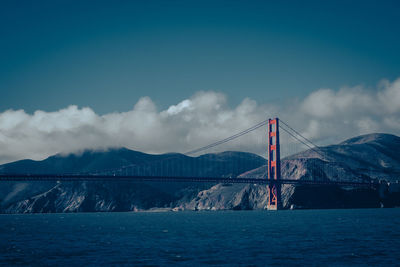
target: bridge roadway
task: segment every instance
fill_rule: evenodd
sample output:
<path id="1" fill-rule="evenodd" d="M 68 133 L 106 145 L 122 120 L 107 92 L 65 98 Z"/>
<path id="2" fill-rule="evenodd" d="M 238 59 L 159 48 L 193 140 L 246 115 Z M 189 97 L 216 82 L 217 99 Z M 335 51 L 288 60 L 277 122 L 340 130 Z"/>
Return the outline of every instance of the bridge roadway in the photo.
<path id="1" fill-rule="evenodd" d="M 326 180 L 322 181 L 312 180 L 282 179 L 277 181 L 259 178 L 235 178 L 213 177 L 191 177 L 169 176 L 142 176 L 134 175 L 136 176 L 124 175 L 106 175 L 84 174 L 0 174 L 0 181 L 69 181 L 119 181 L 142 182 L 195 182 L 218 183 L 227 183 L 232 184 L 236 183 L 255 184 L 266 184 L 275 183 L 297 185 L 331 185 L 342 186 L 365 187 L 374 186 L 378 185 L 378 182 L 362 182 L 340 181 L 334 181 Z"/>

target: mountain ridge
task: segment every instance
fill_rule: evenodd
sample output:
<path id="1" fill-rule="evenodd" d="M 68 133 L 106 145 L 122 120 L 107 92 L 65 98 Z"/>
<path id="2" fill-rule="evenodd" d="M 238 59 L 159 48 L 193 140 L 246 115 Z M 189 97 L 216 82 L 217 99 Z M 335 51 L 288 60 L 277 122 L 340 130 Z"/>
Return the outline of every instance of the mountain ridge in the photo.
<path id="1" fill-rule="evenodd" d="M 212 166 L 203 170 L 197 170 L 195 174 L 198 175 L 213 176 L 228 175 L 229 174 L 222 173 L 235 163 L 240 162 L 242 167 L 235 171 L 229 175 L 238 176 L 244 168 L 251 168 L 265 163 L 265 159 L 257 155 L 245 152 L 235 151 L 227 151 L 219 153 L 206 154 L 195 157 L 191 157 L 180 153 L 150 154 L 124 148 L 115 149 L 104 151 L 87 150 L 78 154 L 73 153 L 65 155 L 61 154 L 57 154 L 40 161 L 28 160 L 26 159 L 0 165 L 0 174 L 24 173 L 35 174 L 63 174 L 78 173 L 82 174 L 93 173 L 103 173 L 107 174 L 114 171 L 127 170 L 127 167 L 133 176 L 138 173 L 152 175 L 152 174 L 165 175 L 166 169 L 174 167 L 179 171 L 178 175 L 184 175 L 190 172 L 189 168 L 184 168 L 183 164 L 193 169 L 197 166 Z M 133 169 L 133 167 L 142 168 L 151 168 L 158 169 L 157 171 Z M 216 172 L 211 171 L 213 168 L 220 169 Z M 219 166 L 224 164 L 230 166 Z M 171 167 L 169 164 L 176 165 Z"/>

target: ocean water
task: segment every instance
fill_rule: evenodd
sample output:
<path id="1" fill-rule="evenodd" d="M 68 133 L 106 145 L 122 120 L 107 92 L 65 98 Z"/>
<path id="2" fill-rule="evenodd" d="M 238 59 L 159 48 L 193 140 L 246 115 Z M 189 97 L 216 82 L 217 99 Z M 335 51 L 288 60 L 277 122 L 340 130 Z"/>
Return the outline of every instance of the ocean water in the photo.
<path id="1" fill-rule="evenodd" d="M 16 215 L 0 215 L 0 265 L 6 266 L 13 265 L 83 266 L 92 265 L 135 265 L 139 266 L 192 265 L 260 266 L 273 265 L 328 265 L 332 266 L 355 265 L 375 266 L 380 265 L 400 265 L 400 209 L 361 209 L 353 210 L 236 211 L 210 212 L 161 212 L 46 214 Z"/>

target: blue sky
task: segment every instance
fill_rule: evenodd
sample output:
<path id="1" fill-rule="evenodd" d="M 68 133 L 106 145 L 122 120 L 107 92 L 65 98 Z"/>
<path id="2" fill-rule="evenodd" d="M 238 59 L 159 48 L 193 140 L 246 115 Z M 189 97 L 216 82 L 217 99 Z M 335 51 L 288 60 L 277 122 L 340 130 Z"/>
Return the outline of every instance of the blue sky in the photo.
<path id="1" fill-rule="evenodd" d="M 333 144 L 361 134 L 384 132 L 400 135 L 400 1 L 134 1 L 0 1 L 0 163 L 26 158 L 39 160 L 56 153 L 74 153 L 83 149 L 106 149 L 112 147 L 124 147 L 150 153 L 185 152 L 227 137 L 268 118 L 278 116 L 318 145 Z M 261 129 L 207 153 L 230 150 L 250 151 L 265 156 L 265 129 Z"/>
<path id="2" fill-rule="evenodd" d="M 236 106 L 247 96 L 262 103 L 276 101 L 280 103 L 296 98 L 303 98 L 319 88 L 332 88 L 336 90 L 343 86 L 363 85 L 371 91 L 382 78 L 393 80 L 400 74 L 400 29 L 399 24 L 400 1 L 1 1 L 0 6 L 0 111 L 11 109 L 24 109 L 28 114 L 36 110 L 54 111 L 72 104 L 90 107 L 99 114 L 130 110 L 140 97 L 149 96 L 161 110 L 190 97 L 200 90 L 213 90 L 227 95 L 229 103 Z"/>

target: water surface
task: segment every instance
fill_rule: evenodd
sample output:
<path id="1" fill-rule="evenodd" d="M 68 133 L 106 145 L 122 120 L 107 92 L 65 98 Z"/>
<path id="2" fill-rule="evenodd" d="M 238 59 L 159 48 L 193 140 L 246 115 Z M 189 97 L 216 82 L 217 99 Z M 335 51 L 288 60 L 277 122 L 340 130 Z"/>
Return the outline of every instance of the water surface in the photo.
<path id="1" fill-rule="evenodd" d="M 143 266 L 166 265 L 252 265 L 258 266 L 273 265 L 378 265 L 395 265 L 400 263 L 400 209 L 362 209 L 354 210 L 244 211 L 208 212 L 106 213 L 44 214 L 18 215 L 0 215 L 0 265 L 18 264 L 23 265 L 137 265 Z"/>

